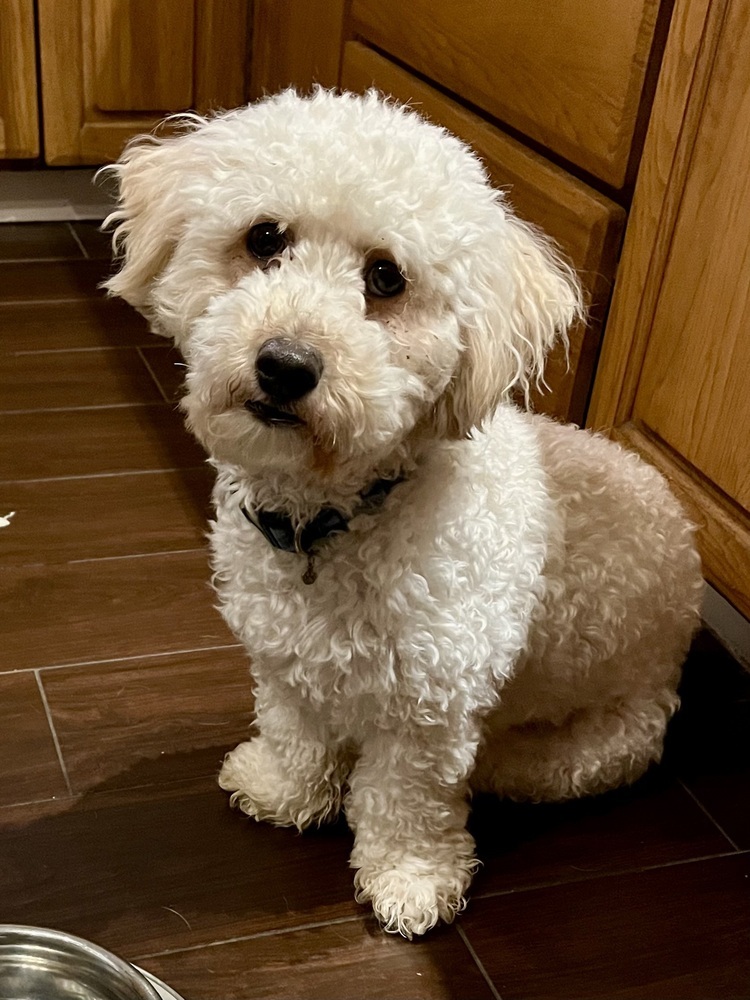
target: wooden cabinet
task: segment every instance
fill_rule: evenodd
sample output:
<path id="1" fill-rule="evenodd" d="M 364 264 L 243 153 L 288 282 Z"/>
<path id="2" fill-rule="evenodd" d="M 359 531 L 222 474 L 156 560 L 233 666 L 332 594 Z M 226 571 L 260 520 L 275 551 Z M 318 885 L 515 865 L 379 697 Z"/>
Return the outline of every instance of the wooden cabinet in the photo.
<path id="1" fill-rule="evenodd" d="M 624 185 L 661 0 L 543 0 L 460 0 L 410 0 L 402 5 L 377 0 L 352 0 L 351 31 L 519 132 L 613 186 Z"/>
<path id="2" fill-rule="evenodd" d="M 592 376 L 603 313 L 608 297 L 626 214 L 621 207 L 513 139 L 393 63 L 359 43 L 350 42 L 345 45 L 340 86 L 361 93 L 374 85 L 403 102 L 410 101 L 424 115 L 468 142 L 482 158 L 496 187 L 504 189 L 517 214 L 542 226 L 554 238 L 575 265 L 585 284 L 590 308 L 590 322 L 571 331 L 568 355 L 561 347 L 551 358 L 545 375 L 553 392 L 534 396 L 535 407 L 553 415 L 581 420 Z"/>
<path id="3" fill-rule="evenodd" d="M 37 24 L 34 0 L 0 0 L 0 159 L 33 158 L 42 155 L 48 165 L 102 164 L 117 158 L 129 137 L 148 131 L 170 113 L 237 107 L 248 99 L 248 85 L 251 0 L 36 0 Z M 39 92 L 43 111 L 43 136 L 37 111 Z"/>
<path id="4" fill-rule="evenodd" d="M 39 153 L 33 0 L 0 0 L 0 158 L 12 159 L 33 158 Z"/>
<path id="5" fill-rule="evenodd" d="M 750 608 L 750 169 L 750 0 L 681 0 L 678 4 L 635 198 L 633 213 L 595 389 L 589 422 L 642 453 L 668 475 L 699 528 L 699 542 L 708 579 L 747 615 Z"/>
<path id="6" fill-rule="evenodd" d="M 249 61 L 248 0 L 38 0 L 41 88 L 44 117 L 44 151 L 47 164 L 97 164 L 116 159 L 128 138 L 149 130 L 168 114 L 192 109 L 201 112 L 214 108 L 232 108 L 247 100 L 246 69 Z"/>

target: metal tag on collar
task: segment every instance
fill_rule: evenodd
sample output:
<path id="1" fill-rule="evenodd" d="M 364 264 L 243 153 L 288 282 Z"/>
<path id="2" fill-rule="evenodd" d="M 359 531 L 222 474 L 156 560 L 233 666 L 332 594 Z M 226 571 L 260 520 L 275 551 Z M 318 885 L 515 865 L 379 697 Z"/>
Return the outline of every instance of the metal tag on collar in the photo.
<path id="1" fill-rule="evenodd" d="M 302 581 L 307 585 L 313 584 L 317 578 L 317 573 L 314 564 L 314 557 L 313 553 L 309 552 L 307 554 L 307 566 L 306 570 L 302 576 Z"/>

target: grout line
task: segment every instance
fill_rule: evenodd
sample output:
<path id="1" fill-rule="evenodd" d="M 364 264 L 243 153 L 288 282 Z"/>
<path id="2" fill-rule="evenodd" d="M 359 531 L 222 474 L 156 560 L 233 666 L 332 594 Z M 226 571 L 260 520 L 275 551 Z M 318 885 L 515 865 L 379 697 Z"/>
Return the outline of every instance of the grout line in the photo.
<path id="1" fill-rule="evenodd" d="M 84 259 L 89 260 L 91 259 L 83 244 L 74 228 L 69 220 L 66 224 L 70 232 L 82 253 Z"/>
<path id="2" fill-rule="evenodd" d="M 80 797 L 77 793 L 70 796 L 51 796 L 46 798 L 29 800 L 18 802 L 4 803 L 0 805 L 0 820 L 2 820 L 3 810 L 9 810 L 53 803 L 73 803 Z"/>
<path id="3" fill-rule="evenodd" d="M 301 931 L 311 930 L 330 926 L 363 921 L 363 917 L 359 915 L 351 916 L 301 924 L 296 926 L 273 929 L 204 943 L 139 955 L 132 959 L 133 962 L 139 962 L 153 958 L 195 951 L 262 938 L 281 936 Z"/>
<path id="4" fill-rule="evenodd" d="M 98 286 L 91 293 L 78 295 L 70 297 L 56 298 L 31 298 L 15 300 L 11 299 L 0 299 L 0 307 L 14 307 L 25 306 L 34 307 L 50 305 L 58 305 L 76 302 L 80 302 L 104 300 L 104 296 L 98 296 Z"/>
<path id="5" fill-rule="evenodd" d="M 457 932 L 486 982 L 493 996 L 494 1000 L 502 1000 L 501 996 L 497 990 L 494 983 L 485 968 L 468 938 L 461 925 L 457 923 L 456 928 Z"/>
<path id="6" fill-rule="evenodd" d="M 46 694 L 39 671 L 35 669 L 34 674 L 44 708 L 59 762 L 69 795 L 74 796 L 66 765 L 63 756 L 58 736 L 55 728 Z"/>
<path id="7" fill-rule="evenodd" d="M 0 410 L 0 415 L 17 415 L 47 413 L 56 413 L 90 411 L 152 407 L 164 407 L 165 403 L 159 400 L 147 402 L 130 402 L 106 404 L 39 408 L 17 409 Z"/>
<path id="8" fill-rule="evenodd" d="M 38 355 L 95 352 L 130 350 L 136 349 L 141 346 L 154 346 L 161 347 L 161 345 L 119 344 L 116 345 L 106 344 L 84 347 L 51 348 L 15 351 L 9 351 L 10 355 L 16 357 L 34 356 Z M 166 344 L 163 349 L 168 350 L 169 348 Z"/>
<path id="9" fill-rule="evenodd" d="M 141 348 L 137 346 L 136 351 L 147 370 L 151 378 L 162 397 L 164 401 L 168 403 L 172 402 L 165 392 L 152 367 L 146 358 Z"/>
<path id="10" fill-rule="evenodd" d="M 147 652 L 125 656 L 105 658 L 86 661 L 73 661 L 64 663 L 43 665 L 35 667 L 22 668 L 1 672 L 0 676 L 41 671 L 48 671 L 90 666 L 106 665 L 108 664 L 158 658 L 173 657 L 195 653 L 209 652 L 244 648 L 242 643 L 222 644 L 154 652 Z"/>
<path id="11" fill-rule="evenodd" d="M 472 898 L 476 900 L 484 900 L 504 896 L 562 887 L 600 879 L 612 878 L 624 875 L 636 875 L 652 871 L 707 861 L 733 857 L 750 854 L 750 849 L 745 850 L 740 849 L 733 851 L 725 851 L 713 854 L 681 859 L 656 864 L 619 869 L 606 872 L 593 872 L 580 878 L 562 879 L 539 883 L 507 889 L 474 894 Z"/>
<path id="12" fill-rule="evenodd" d="M 74 565 L 94 563 L 109 561 L 149 558 L 153 557 L 178 555 L 190 553 L 206 553 L 206 546 L 200 546 L 176 550 L 163 550 L 159 551 L 95 557 L 88 557 L 76 559 L 70 559 L 58 565 Z M 50 564 L 36 564 L 31 565 L 50 565 Z"/>
<path id="13" fill-rule="evenodd" d="M 696 805 L 712 823 L 716 828 L 736 851 L 740 851 L 740 847 L 729 835 L 692 791 L 682 780 L 678 778 L 678 783 L 690 797 Z"/>
<path id="14" fill-rule="evenodd" d="M 54 256 L 50 257 L 3 258 L 0 262 L 0 267 L 7 264 L 26 264 L 49 263 L 69 263 L 74 264 L 82 262 L 80 258 L 61 256 Z"/>
<path id="15" fill-rule="evenodd" d="M 207 462 L 201 465 L 197 465 L 151 469 L 136 469 L 114 472 L 90 473 L 64 476 L 8 480 L 0 480 L 0 486 L 17 485 L 24 485 L 40 483 L 52 483 L 63 481 L 124 477 L 144 475 L 157 475 L 167 473 L 180 473 L 197 471 L 205 469 Z"/>

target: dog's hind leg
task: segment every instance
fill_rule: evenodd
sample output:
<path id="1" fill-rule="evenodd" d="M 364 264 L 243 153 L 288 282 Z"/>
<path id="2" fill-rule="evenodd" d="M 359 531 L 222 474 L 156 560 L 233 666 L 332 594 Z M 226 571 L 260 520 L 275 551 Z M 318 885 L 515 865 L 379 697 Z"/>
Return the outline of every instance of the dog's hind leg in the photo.
<path id="1" fill-rule="evenodd" d="M 519 801 L 560 801 L 599 793 L 636 780 L 661 756 L 667 723 L 679 703 L 675 694 L 665 690 L 649 700 L 642 699 L 589 708 L 575 712 L 561 726 L 545 722 L 533 722 L 499 731 L 492 729 L 492 718 L 470 782 L 475 792 L 490 792 Z"/>
<path id="2" fill-rule="evenodd" d="M 258 714 L 257 723 L 259 734 L 249 741 L 242 743 L 226 755 L 218 780 L 220 787 L 232 793 L 230 803 L 254 818 L 281 826 L 293 826 L 300 829 L 335 818 L 340 810 L 342 794 L 341 788 L 348 768 L 343 754 L 339 754 L 336 746 L 330 747 L 302 713 L 290 705 L 276 706 Z"/>

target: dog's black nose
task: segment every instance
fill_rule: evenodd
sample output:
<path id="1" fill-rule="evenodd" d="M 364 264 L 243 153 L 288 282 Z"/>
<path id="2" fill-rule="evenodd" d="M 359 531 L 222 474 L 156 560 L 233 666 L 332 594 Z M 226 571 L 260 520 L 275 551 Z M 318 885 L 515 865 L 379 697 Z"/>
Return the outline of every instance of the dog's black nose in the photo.
<path id="1" fill-rule="evenodd" d="M 255 365 L 260 389 L 274 399 L 281 402 L 296 400 L 307 394 L 317 386 L 323 371 L 323 360 L 319 352 L 310 346 L 287 338 L 271 338 L 263 343 L 258 352 Z"/>

